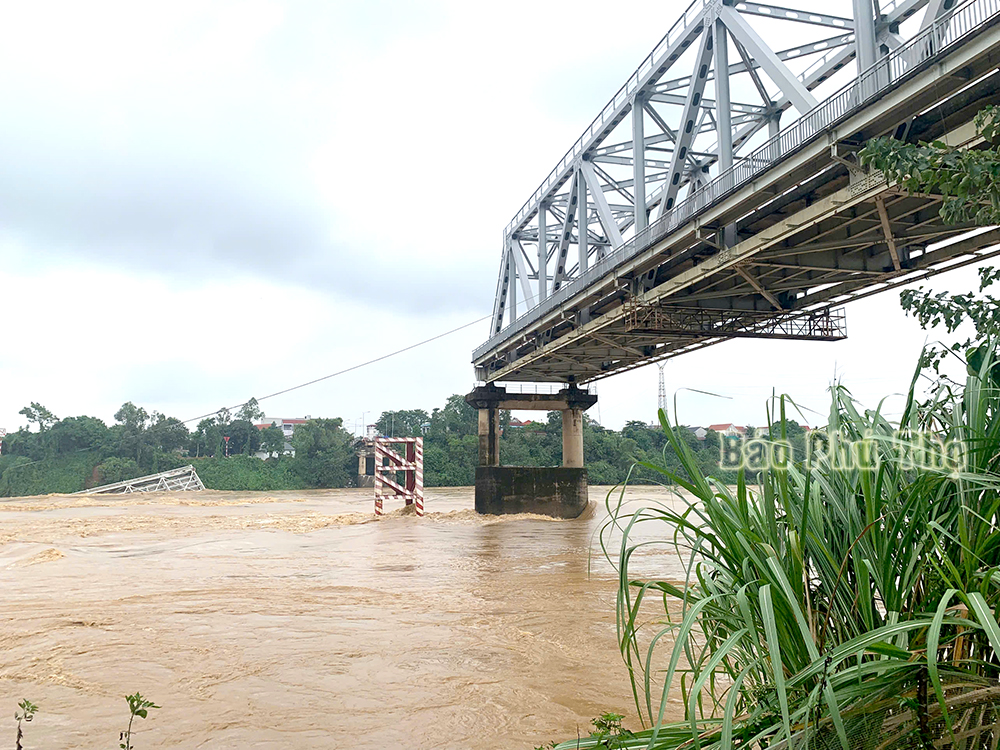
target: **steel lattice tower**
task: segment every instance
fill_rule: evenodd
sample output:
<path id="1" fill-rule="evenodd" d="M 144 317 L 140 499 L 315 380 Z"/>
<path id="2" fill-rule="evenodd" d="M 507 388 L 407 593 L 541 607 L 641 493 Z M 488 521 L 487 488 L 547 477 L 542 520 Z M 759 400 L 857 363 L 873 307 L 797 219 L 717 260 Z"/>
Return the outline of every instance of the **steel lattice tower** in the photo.
<path id="1" fill-rule="evenodd" d="M 658 410 L 666 411 L 667 407 L 666 393 L 664 371 L 666 363 L 664 362 L 658 364 L 659 371 L 658 394 Z"/>

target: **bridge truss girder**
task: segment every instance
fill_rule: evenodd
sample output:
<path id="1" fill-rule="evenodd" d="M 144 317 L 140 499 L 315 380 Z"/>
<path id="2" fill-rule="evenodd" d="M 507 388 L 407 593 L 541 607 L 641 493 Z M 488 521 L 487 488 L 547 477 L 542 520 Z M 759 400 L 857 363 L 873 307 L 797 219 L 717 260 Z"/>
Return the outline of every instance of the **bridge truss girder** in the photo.
<path id="1" fill-rule="evenodd" d="M 855 58 L 854 20 L 813 11 L 795 11 L 775 5 L 718 0 L 695 0 L 506 228 L 490 336 L 542 301 L 555 289 L 584 272 L 593 262 L 665 212 L 691 186 L 703 185 L 713 170 L 725 169 L 756 144 L 762 134 L 775 133 L 782 113 L 793 107 L 801 114 L 817 103 L 813 91 Z M 878 40 L 887 47 L 897 25 L 930 3 L 928 12 L 943 13 L 948 0 L 898 0 L 882 17 L 865 20 Z M 771 51 L 754 24 L 774 24 L 777 18 L 786 37 L 805 41 L 794 48 Z M 511 255 L 516 241 L 535 263 L 523 268 Z M 534 291 L 511 298 L 507 290 L 530 281 Z M 719 77 L 716 68 L 720 62 L 727 75 Z"/>
<path id="2" fill-rule="evenodd" d="M 526 291 L 521 304 L 530 314 L 476 352 L 477 377 L 487 380 L 589 381 L 747 333 L 723 330 L 722 335 L 692 335 L 690 331 L 643 332 L 625 325 L 627 303 L 639 300 L 656 306 L 770 316 L 777 320 L 810 315 L 926 275 L 993 256 L 994 234 L 962 239 L 969 227 L 944 227 L 937 214 L 941 197 L 907 195 L 860 172 L 851 154 L 870 136 L 892 133 L 912 140 L 950 137 L 950 144 L 970 139 L 972 115 L 987 101 L 997 101 L 996 59 L 965 55 L 964 62 L 930 87 L 911 83 L 906 96 L 894 91 L 890 106 L 883 106 L 859 129 L 839 129 L 832 148 L 814 144 L 772 180 L 769 175 L 715 209 L 593 283 L 551 314 L 552 304 L 531 314 L 540 299 Z M 777 119 L 804 92 L 812 92 L 856 56 L 854 44 L 830 47 L 824 57 L 797 75 L 802 91 L 791 83 L 760 106 L 744 101 L 728 106 L 732 151 L 677 135 L 689 125 L 697 137 L 715 134 L 726 118 L 719 108 L 727 87 L 705 88 L 716 72 L 702 69 L 709 52 L 732 77 L 741 72 L 767 92 L 782 75 L 772 69 L 787 56 L 759 50 L 760 38 L 748 40 L 745 17 L 734 21 L 733 14 L 753 15 L 741 1 L 739 12 L 728 5 L 706 7 L 700 29 L 697 19 L 682 19 L 690 36 L 668 35 L 670 41 L 693 49 L 702 81 L 666 78 L 669 66 L 632 88 L 634 107 L 619 116 L 606 107 L 609 121 L 632 113 L 629 142 L 610 126 L 588 147 L 584 137 L 564 160 L 566 188 L 560 185 L 556 169 L 549 179 L 547 210 L 560 221 L 550 232 L 540 234 L 528 203 L 507 229 L 500 289 L 528 288 L 541 274 L 554 280 L 553 294 L 632 236 L 669 193 L 670 175 L 681 173 L 680 187 L 710 180 L 709 171 L 744 157 L 740 150 L 762 132 L 772 133 Z M 943 29 L 951 22 L 949 1 L 900 0 L 873 24 L 879 55 L 899 47 L 898 23 L 921 20 L 921 8 Z M 685 91 L 681 122 L 671 125 L 655 97 Z M 512 323 L 518 302 L 498 294 L 491 335 L 503 330 L 504 311 Z M 711 102 L 713 117 L 695 116 L 697 100 Z M 730 38 L 731 65 L 719 51 L 721 38 Z M 541 238 L 546 262 L 530 265 Z M 629 169 L 633 177 L 611 174 L 612 167 Z M 631 147 L 643 142 L 641 160 Z M 766 67 L 756 58 L 768 56 Z"/>
<path id="3" fill-rule="evenodd" d="M 1000 103 L 1000 25 L 993 17 L 978 37 L 928 74 L 895 88 L 872 110 L 845 122 L 837 131 L 842 137 L 832 145 L 820 140 L 707 212 L 697 222 L 686 225 L 615 270 L 558 310 L 476 360 L 478 377 L 485 380 L 590 381 L 732 338 L 732 330 L 701 336 L 679 331 L 643 332 L 626 323 L 628 306 L 635 303 L 721 314 L 784 317 L 813 314 L 950 269 L 1000 255 L 1000 230 L 943 225 L 939 215 L 941 196 L 909 194 L 859 170 L 852 154 L 870 137 L 886 133 L 905 134 L 910 141 L 946 139 L 950 144 L 977 147 L 972 118 L 985 103 Z M 722 243 L 724 227 L 736 229 L 732 246 Z"/>

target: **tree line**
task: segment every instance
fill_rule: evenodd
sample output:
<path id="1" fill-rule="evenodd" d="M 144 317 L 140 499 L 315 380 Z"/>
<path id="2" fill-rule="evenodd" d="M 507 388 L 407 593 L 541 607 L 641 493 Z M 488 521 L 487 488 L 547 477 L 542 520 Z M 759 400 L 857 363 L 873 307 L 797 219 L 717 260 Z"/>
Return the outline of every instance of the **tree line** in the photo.
<path id="1" fill-rule="evenodd" d="M 193 463 L 208 488 L 242 490 L 269 490 L 349 486 L 356 475 L 357 463 L 352 438 L 340 419 L 315 419 L 298 426 L 290 442 L 295 455 L 285 455 L 286 437 L 281 429 L 272 425 L 262 430 L 255 427 L 265 416 L 254 398 L 233 414 L 226 408 L 200 421 L 192 432 L 181 420 L 126 402 L 114 415 L 115 422 L 109 426 L 103 420 L 89 416 L 58 418 L 51 410 L 34 401 L 19 412 L 29 423 L 3 438 L 0 456 L 0 496 L 72 492 L 164 471 Z"/>
<path id="2" fill-rule="evenodd" d="M 93 416 L 59 418 L 37 401 L 19 411 L 29 424 L 4 437 L 0 459 L 0 496 L 71 492 L 193 464 L 209 489 L 266 490 L 353 487 L 357 482 L 356 440 L 339 418 L 312 419 L 297 426 L 288 446 L 284 432 L 278 427 L 257 428 L 265 416 L 254 398 L 232 413 L 226 408 L 199 421 L 192 431 L 179 419 L 126 402 L 115 414 L 111 426 Z M 385 411 L 375 423 L 380 435 L 424 438 L 425 482 L 426 486 L 466 486 L 474 484 L 478 453 L 478 414 L 460 395 L 452 395 L 441 408 Z M 659 426 L 631 420 L 620 430 L 607 429 L 585 415 L 583 432 L 585 460 L 591 484 L 617 484 L 631 475 L 633 481 L 650 481 L 655 477 L 641 463 L 655 463 L 679 469 L 682 465 Z M 505 465 L 554 466 L 562 462 L 561 413 L 552 412 L 524 427 L 511 426 L 510 412 L 501 412 L 501 460 Z M 690 431 L 684 438 L 704 473 L 719 475 L 720 436 L 712 431 L 701 441 Z M 802 434 L 793 421 L 790 434 Z"/>

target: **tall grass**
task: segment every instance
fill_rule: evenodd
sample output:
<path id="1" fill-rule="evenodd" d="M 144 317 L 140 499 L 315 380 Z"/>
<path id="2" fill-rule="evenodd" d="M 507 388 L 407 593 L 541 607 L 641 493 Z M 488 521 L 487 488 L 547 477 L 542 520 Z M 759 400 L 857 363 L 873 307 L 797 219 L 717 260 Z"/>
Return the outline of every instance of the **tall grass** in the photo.
<path id="1" fill-rule="evenodd" d="M 649 465 L 686 493 L 681 503 L 624 513 L 619 502 L 601 539 L 620 576 L 616 616 L 621 652 L 632 679 L 635 703 L 646 728 L 624 746 L 658 748 L 875 747 L 894 718 L 908 713 L 914 719 L 901 729 L 914 747 L 928 746 L 931 728 L 947 737 L 956 716 L 955 689 L 998 684 L 1000 631 L 995 612 L 1000 602 L 1000 396 L 985 377 L 991 361 L 961 387 L 940 385 L 926 401 L 917 402 L 915 374 L 902 418 L 894 425 L 878 409 L 862 410 L 844 387 L 833 387 L 826 439 L 833 444 L 862 446 L 854 462 L 828 454 L 761 470 L 750 488 L 745 471 L 734 488 L 704 476 L 679 432 L 659 413 L 671 447 L 682 459 L 682 473 Z M 684 581 L 633 576 L 633 564 L 649 547 L 650 526 L 657 542 L 671 545 L 687 563 Z M 902 449 L 928 434 L 966 446 L 963 468 L 915 465 Z M 685 722 L 664 724 L 671 697 L 683 700 Z M 573 741 L 560 747 L 596 747 L 594 740 Z M 781 399 L 778 415 L 782 425 L 790 401 Z"/>

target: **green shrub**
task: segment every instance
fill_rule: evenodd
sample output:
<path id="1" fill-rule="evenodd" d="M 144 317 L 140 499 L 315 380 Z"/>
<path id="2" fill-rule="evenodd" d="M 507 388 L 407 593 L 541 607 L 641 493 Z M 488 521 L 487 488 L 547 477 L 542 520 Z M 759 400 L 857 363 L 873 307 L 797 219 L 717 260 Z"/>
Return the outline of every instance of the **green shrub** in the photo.
<path id="1" fill-rule="evenodd" d="M 915 375 L 901 422 L 891 424 L 879 410 L 862 411 L 844 388 L 834 387 L 828 427 L 819 432 L 817 445 L 858 446 L 856 452 L 818 451 L 790 464 L 772 464 L 755 473 L 760 485 L 749 488 L 741 471 L 735 488 L 705 475 L 681 433 L 660 414 L 664 431 L 680 460 L 679 471 L 652 462 L 646 465 L 686 492 L 676 502 L 624 513 L 609 495 L 610 524 L 602 530 L 601 542 L 620 575 L 617 609 L 621 651 L 631 675 L 636 707 L 647 728 L 627 746 L 672 749 L 684 744 L 715 750 L 771 746 L 799 733 L 810 747 L 865 747 L 880 734 L 882 717 L 910 713 L 943 717 L 935 732 L 947 736 L 953 719 L 944 696 L 953 687 L 995 684 L 1000 671 L 1000 625 L 995 616 L 1000 600 L 1000 397 L 990 378 L 992 363 L 988 357 L 962 387 L 942 383 L 923 404 L 915 398 Z M 633 572 L 644 551 L 659 545 L 673 548 L 687 566 L 684 580 L 642 576 Z M 963 448 L 962 462 L 951 467 L 933 457 L 915 461 L 913 447 L 937 440 Z M 681 724 L 663 724 L 668 701 L 678 693 L 687 717 Z M 559 747 L 597 748 L 596 740 L 574 740 Z M 912 729 L 926 742 L 927 720 Z M 769 439 L 772 448 L 786 436 L 780 430 Z"/>
<path id="2" fill-rule="evenodd" d="M 190 459 L 207 489 L 243 491 L 272 491 L 298 489 L 302 488 L 302 480 L 294 473 L 290 459 L 264 460 L 244 454 L 227 457 Z"/>

